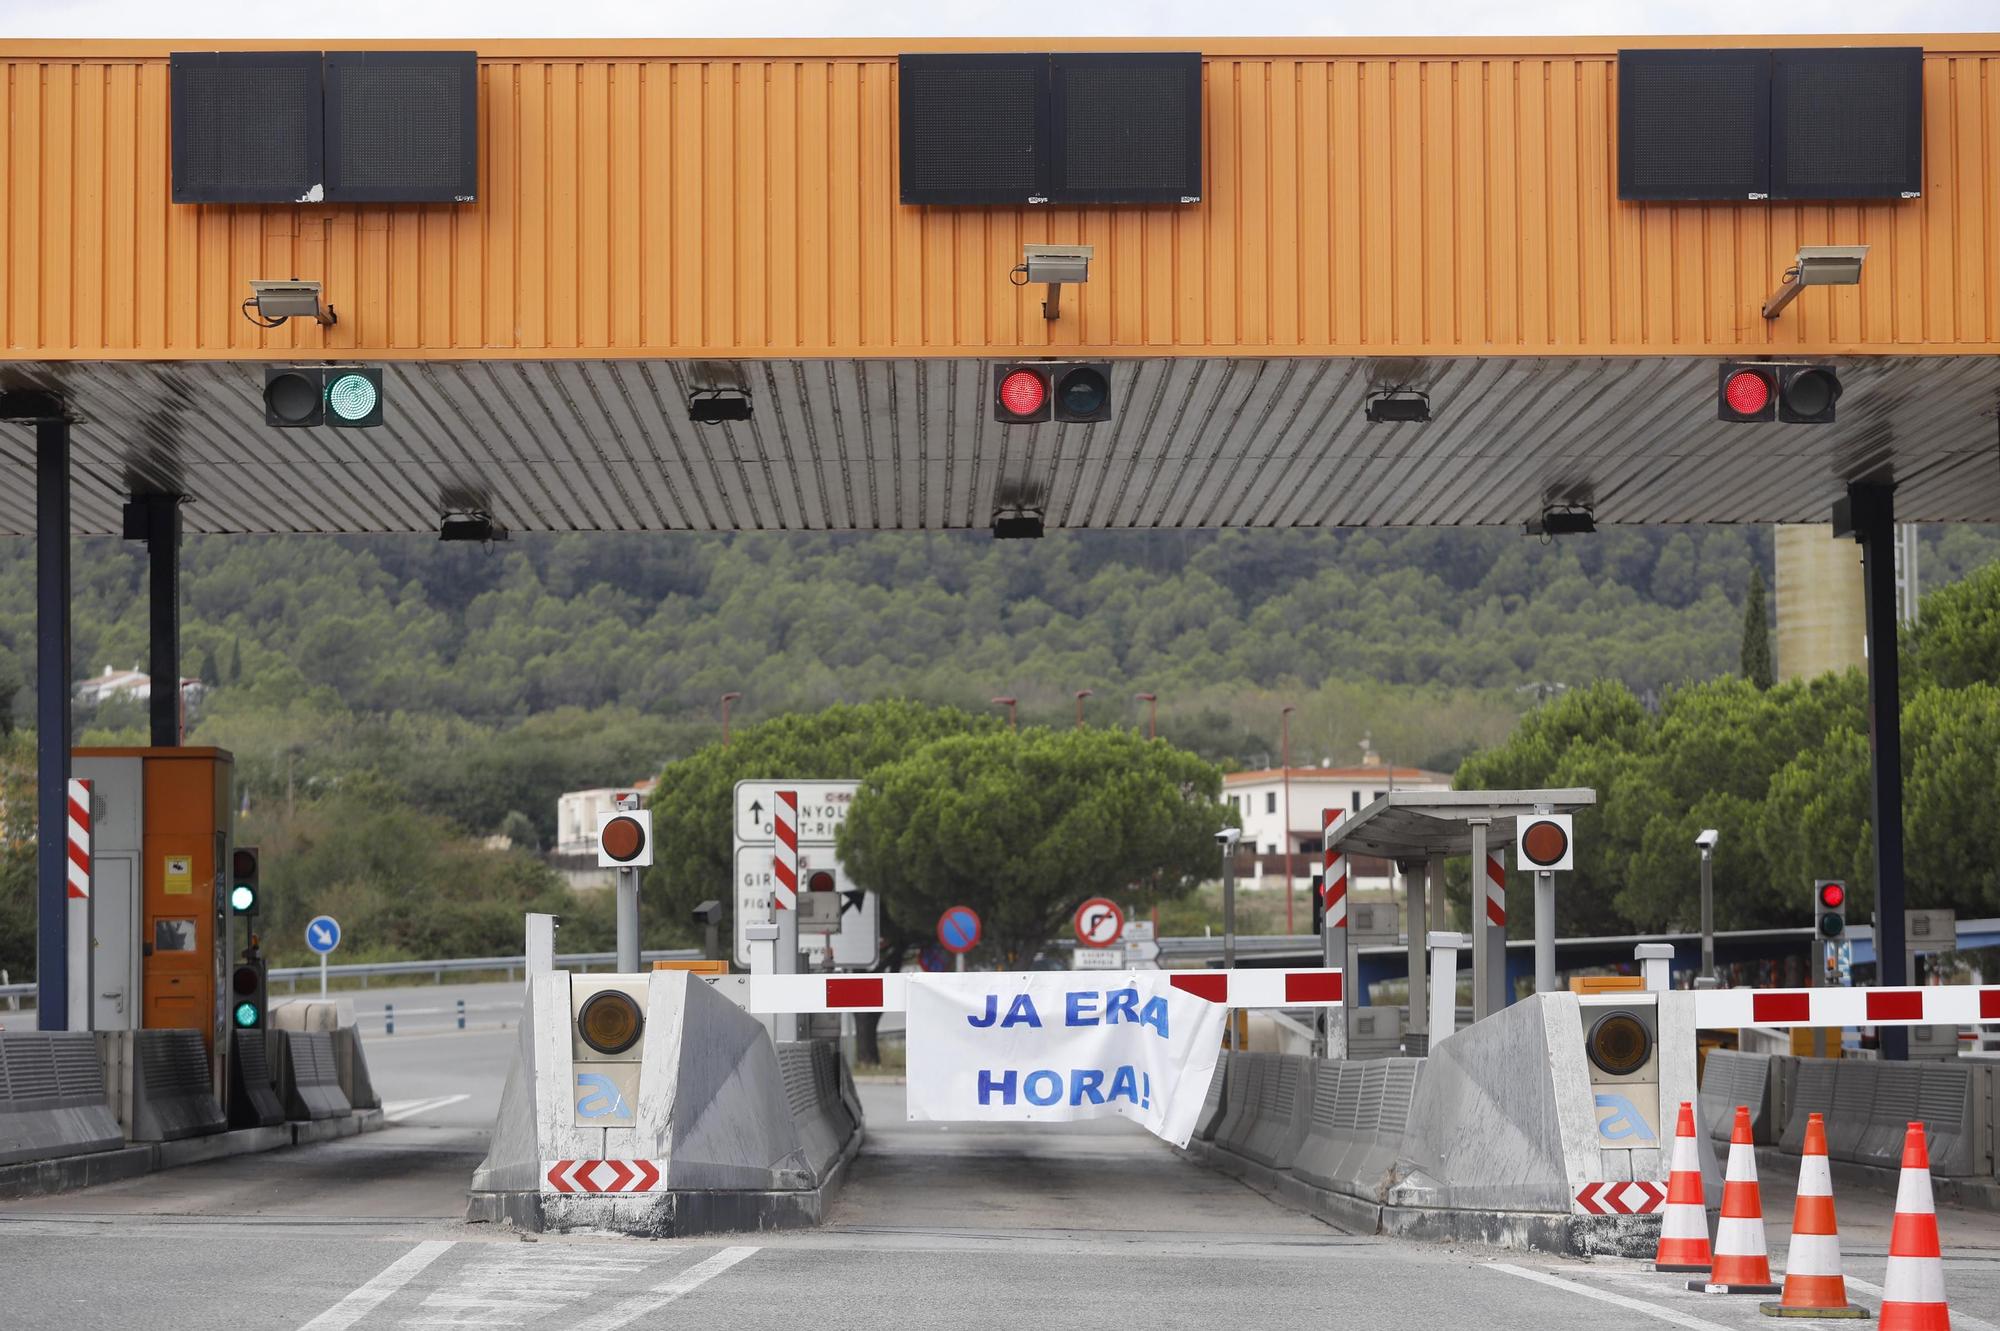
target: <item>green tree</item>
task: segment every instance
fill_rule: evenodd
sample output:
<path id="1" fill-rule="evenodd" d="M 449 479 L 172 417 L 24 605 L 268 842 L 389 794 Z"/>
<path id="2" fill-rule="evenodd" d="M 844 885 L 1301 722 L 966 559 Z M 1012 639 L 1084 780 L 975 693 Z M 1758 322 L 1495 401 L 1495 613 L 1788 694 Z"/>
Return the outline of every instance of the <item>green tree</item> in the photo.
<path id="1" fill-rule="evenodd" d="M 1003 964 L 1023 965 L 1061 928 L 1074 908 L 1090 895 L 1110 893 L 1142 902 L 1181 895 L 1213 871 L 1215 834 L 1229 816 L 1219 801 L 1220 770 L 1192 754 L 1124 731 L 1031 729 L 946 737 L 876 770 L 865 783 L 838 838 L 843 863 L 857 882 L 878 892 L 888 914 L 909 933 L 929 930 L 947 907 L 965 903 L 981 916 L 984 935 Z"/>
<path id="2" fill-rule="evenodd" d="M 1753 566 L 1745 600 L 1743 632 L 1740 653 L 1740 668 L 1742 675 L 1760 690 L 1769 689 L 1775 681 L 1775 676 L 1765 601 L 1765 588 L 1761 570 Z"/>
<path id="3" fill-rule="evenodd" d="M 1941 587 L 1923 596 L 1918 625 L 1909 634 L 1908 679 L 1954 688 L 2000 679 L 2000 561 L 1973 572 L 1962 581 Z"/>

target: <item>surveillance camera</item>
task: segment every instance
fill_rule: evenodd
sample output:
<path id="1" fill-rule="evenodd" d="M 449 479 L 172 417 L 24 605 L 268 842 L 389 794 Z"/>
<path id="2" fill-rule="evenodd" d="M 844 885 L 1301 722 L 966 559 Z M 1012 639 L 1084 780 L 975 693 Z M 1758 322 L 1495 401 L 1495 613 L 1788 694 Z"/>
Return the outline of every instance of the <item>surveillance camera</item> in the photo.
<path id="1" fill-rule="evenodd" d="M 1701 831 L 1695 839 L 1696 846 L 1704 851 L 1712 851 L 1716 846 L 1720 836 L 1716 829 L 1711 828 Z"/>
<path id="2" fill-rule="evenodd" d="M 692 922 L 699 926 L 718 925 L 722 914 L 722 907 L 720 901 L 712 899 L 701 903 L 691 911 Z"/>
<path id="3" fill-rule="evenodd" d="M 1228 827 L 1218 831 L 1214 834 L 1216 841 L 1226 847 L 1235 845 L 1240 839 L 1242 835 L 1242 829 L 1235 827 Z"/>

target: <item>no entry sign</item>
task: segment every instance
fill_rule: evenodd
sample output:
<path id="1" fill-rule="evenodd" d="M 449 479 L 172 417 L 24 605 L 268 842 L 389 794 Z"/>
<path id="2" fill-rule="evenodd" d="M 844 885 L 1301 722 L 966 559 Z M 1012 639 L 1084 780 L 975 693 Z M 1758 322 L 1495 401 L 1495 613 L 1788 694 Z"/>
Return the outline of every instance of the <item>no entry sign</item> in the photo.
<path id="1" fill-rule="evenodd" d="M 977 914 L 968 907 L 960 905 L 950 908 L 941 916 L 937 930 L 939 942 L 949 951 L 956 954 L 968 953 L 979 941 L 981 934 L 981 923 Z"/>
<path id="2" fill-rule="evenodd" d="M 1076 937 L 1083 946 L 1097 948 L 1108 947 L 1116 943 L 1123 931 L 1124 917 L 1121 909 L 1111 900 L 1101 897 L 1093 897 L 1083 902 L 1076 911 L 1073 921 Z"/>

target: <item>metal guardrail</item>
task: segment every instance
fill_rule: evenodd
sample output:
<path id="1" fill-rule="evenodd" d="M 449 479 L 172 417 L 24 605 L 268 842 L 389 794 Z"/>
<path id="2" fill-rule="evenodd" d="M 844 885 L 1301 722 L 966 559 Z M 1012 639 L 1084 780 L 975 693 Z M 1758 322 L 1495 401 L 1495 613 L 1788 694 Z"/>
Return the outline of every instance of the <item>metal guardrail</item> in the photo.
<path id="1" fill-rule="evenodd" d="M 491 972 L 503 971 L 510 980 L 525 967 L 525 955 L 367 963 L 329 964 L 326 969 L 329 979 L 358 978 L 365 989 L 370 979 L 396 976 L 429 975 L 441 982 L 447 973 Z M 321 969 L 316 965 L 271 968 L 267 976 L 272 984 L 285 983 L 289 992 L 296 992 L 301 982 L 316 983 Z M 616 964 L 615 952 L 559 954 L 554 959 L 558 967 L 586 971 L 594 967 L 609 969 Z M 0 1001 L 15 1008 L 21 999 L 34 1000 L 38 986 L 28 983 L 0 985 Z M 698 949 L 672 949 L 641 952 L 642 965 L 658 960 L 694 960 L 702 956 Z"/>

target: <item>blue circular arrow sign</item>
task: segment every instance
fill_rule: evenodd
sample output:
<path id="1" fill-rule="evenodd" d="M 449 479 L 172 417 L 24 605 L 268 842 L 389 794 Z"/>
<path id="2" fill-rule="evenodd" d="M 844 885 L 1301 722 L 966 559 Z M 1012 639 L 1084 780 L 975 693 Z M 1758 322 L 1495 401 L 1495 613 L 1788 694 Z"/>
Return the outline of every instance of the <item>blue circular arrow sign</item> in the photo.
<path id="1" fill-rule="evenodd" d="M 967 906 L 955 906 L 948 909 L 940 919 L 937 930 L 939 942 L 952 953 L 961 954 L 968 952 L 978 944 L 981 934 L 981 923 L 976 913 Z"/>
<path id="2" fill-rule="evenodd" d="M 313 918 L 306 927 L 305 938 L 308 947 L 317 954 L 324 955 L 332 953 L 338 946 L 341 940 L 341 927 L 332 916 L 320 915 Z"/>

